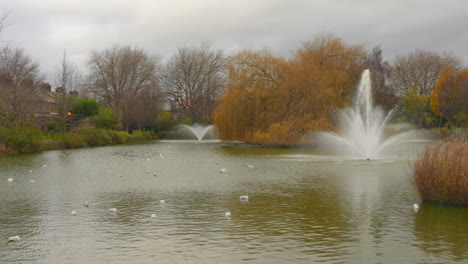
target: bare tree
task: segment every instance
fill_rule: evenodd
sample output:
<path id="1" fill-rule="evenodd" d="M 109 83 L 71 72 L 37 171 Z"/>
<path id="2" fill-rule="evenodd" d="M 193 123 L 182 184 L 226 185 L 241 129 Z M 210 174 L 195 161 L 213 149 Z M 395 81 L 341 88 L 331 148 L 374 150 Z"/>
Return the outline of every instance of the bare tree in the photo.
<path id="1" fill-rule="evenodd" d="M 70 62 L 65 51 L 63 54 L 62 60 L 60 63 L 59 67 L 56 72 L 55 77 L 55 83 L 56 87 L 61 88 L 60 92 L 66 95 L 70 93 L 70 91 L 77 91 L 81 83 L 81 75 L 76 66 Z"/>
<path id="2" fill-rule="evenodd" d="M 56 97 L 57 107 L 57 111 L 59 115 L 61 122 L 62 132 L 65 128 L 66 130 L 65 121 L 67 117 L 67 112 L 70 111 L 71 106 L 72 96 L 69 92 L 77 91 L 81 83 L 81 75 L 74 64 L 71 63 L 67 57 L 66 52 L 64 52 L 63 55 L 62 60 L 55 74 Z"/>
<path id="3" fill-rule="evenodd" d="M 33 62 L 31 57 L 26 54 L 23 49 L 19 48 L 13 49 L 7 46 L 0 50 L 0 74 L 1 78 L 0 87 L 0 102 L 2 110 L 7 113 L 13 122 L 22 121 L 28 121 L 28 117 L 30 117 L 32 112 L 41 107 L 36 104 L 41 102 L 37 100 L 40 93 L 41 88 L 47 89 L 51 87 L 43 85 L 43 78 L 39 73 L 39 65 Z"/>
<path id="4" fill-rule="evenodd" d="M 7 22 L 7 18 L 8 16 L 6 12 L 4 11 L 0 17 L 0 35 L 3 32 L 8 25 Z"/>
<path id="5" fill-rule="evenodd" d="M 443 70 L 448 66 L 459 68 L 461 64 L 460 59 L 452 55 L 446 53 L 442 54 L 435 52 L 420 50 L 415 50 L 417 51 L 402 56 L 398 56 L 392 66 L 391 77 L 392 82 L 396 89 L 398 95 L 406 94 L 411 89 L 416 88 L 418 92 L 418 95 L 427 95 L 431 94 L 438 79 Z"/>
<path id="6" fill-rule="evenodd" d="M 171 57 L 164 70 L 162 76 L 162 86 L 164 91 L 176 104 L 176 111 L 180 114 L 190 117 L 197 121 L 207 122 L 211 120 L 211 114 L 215 106 L 215 101 L 220 94 L 226 83 L 227 78 L 225 70 L 226 62 L 226 58 L 222 50 L 216 50 L 207 45 L 202 44 L 200 47 L 183 47 L 178 49 L 175 55 Z"/>
<path id="7" fill-rule="evenodd" d="M 121 123 L 123 120 L 127 105 L 130 100 L 138 96 L 141 90 L 146 89 L 156 89 L 155 83 L 158 66 L 156 58 L 148 56 L 142 49 L 134 48 L 127 46 L 122 47 L 118 46 L 114 46 L 101 52 L 95 51 L 92 52 L 89 62 L 91 88 L 98 97 L 115 110 Z"/>

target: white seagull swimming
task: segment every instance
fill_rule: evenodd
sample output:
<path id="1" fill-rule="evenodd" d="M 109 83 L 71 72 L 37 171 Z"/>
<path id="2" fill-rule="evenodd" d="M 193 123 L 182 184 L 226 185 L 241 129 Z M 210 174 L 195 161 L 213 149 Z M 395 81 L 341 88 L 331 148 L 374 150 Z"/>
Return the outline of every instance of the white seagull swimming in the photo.
<path id="1" fill-rule="evenodd" d="M 21 238 L 17 235 L 15 236 L 10 237 L 9 236 L 8 241 L 19 241 L 20 239 Z"/>

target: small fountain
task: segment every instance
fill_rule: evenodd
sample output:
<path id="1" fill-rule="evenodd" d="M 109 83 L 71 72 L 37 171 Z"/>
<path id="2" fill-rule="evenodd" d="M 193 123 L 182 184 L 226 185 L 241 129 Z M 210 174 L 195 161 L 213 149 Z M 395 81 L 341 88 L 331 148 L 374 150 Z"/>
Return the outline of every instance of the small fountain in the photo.
<path id="1" fill-rule="evenodd" d="M 392 111 L 386 114 L 379 106 L 374 106 L 371 94 L 371 82 L 369 70 L 365 70 L 362 74 L 354 104 L 351 108 L 345 109 L 341 112 L 340 127 L 342 134 L 327 132 L 320 133 L 326 141 L 337 143 L 348 148 L 361 157 L 367 160 L 376 158 L 383 149 L 397 142 L 409 134 L 407 132 L 400 133 L 384 138 L 384 134 L 388 120 L 391 118 Z"/>
<path id="2" fill-rule="evenodd" d="M 183 129 L 184 128 L 190 131 L 195 135 L 199 142 L 200 141 L 201 141 L 208 131 L 212 130 L 213 126 L 214 125 L 210 125 L 205 127 L 201 125 L 197 124 L 191 126 L 187 125 L 183 125 Z"/>

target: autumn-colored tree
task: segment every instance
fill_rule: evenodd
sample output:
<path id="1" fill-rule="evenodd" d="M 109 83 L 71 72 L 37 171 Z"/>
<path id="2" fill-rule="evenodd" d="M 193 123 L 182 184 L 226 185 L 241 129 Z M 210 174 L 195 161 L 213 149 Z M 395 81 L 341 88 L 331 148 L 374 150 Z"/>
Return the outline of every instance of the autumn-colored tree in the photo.
<path id="1" fill-rule="evenodd" d="M 431 95 L 431 100 L 430 104 L 432 111 L 442 119 L 442 118 L 456 125 L 461 125 L 468 120 L 468 70 L 459 71 L 452 67 L 446 67 L 440 76 L 439 80 L 436 84 L 433 92 Z M 439 126 L 443 125 L 441 120 Z"/>
<path id="2" fill-rule="evenodd" d="M 361 46 L 348 46 L 340 39 L 330 35 L 324 35 L 304 44 L 289 61 L 275 57 L 265 50 L 257 52 L 251 51 L 243 51 L 230 57 L 228 62 L 229 80 L 228 86 L 225 92 L 218 102 L 214 115 L 214 121 L 219 129 L 220 139 L 231 140 L 241 140 L 246 142 L 270 145 L 284 145 L 299 144 L 307 142 L 309 132 L 330 128 L 329 118 L 337 108 L 347 105 L 350 101 L 362 69 L 361 57 L 366 53 Z"/>
<path id="3" fill-rule="evenodd" d="M 265 50 L 257 52 L 247 50 L 238 53 L 229 57 L 228 62 L 228 67 L 229 81 L 226 89 L 223 95 L 220 99 L 214 113 L 214 122 L 219 128 L 220 138 L 227 140 L 242 140 L 248 142 L 254 142 L 254 135 L 257 130 L 266 130 L 272 121 L 271 119 L 272 115 L 271 111 L 277 103 L 278 97 L 277 95 L 284 80 L 285 68 L 286 61 L 272 56 L 269 52 Z"/>

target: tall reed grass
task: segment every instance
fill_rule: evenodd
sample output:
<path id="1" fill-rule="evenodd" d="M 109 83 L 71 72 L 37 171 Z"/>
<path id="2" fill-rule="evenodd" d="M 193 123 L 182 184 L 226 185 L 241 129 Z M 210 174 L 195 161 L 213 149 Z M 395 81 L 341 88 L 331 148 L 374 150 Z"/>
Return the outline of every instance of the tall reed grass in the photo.
<path id="1" fill-rule="evenodd" d="M 431 145 L 426 146 L 425 150 L 418 156 L 412 167 L 413 182 L 422 200 L 425 202 L 439 203 L 466 206 L 468 205 L 468 140 L 458 140 L 449 142 L 438 141 Z"/>

